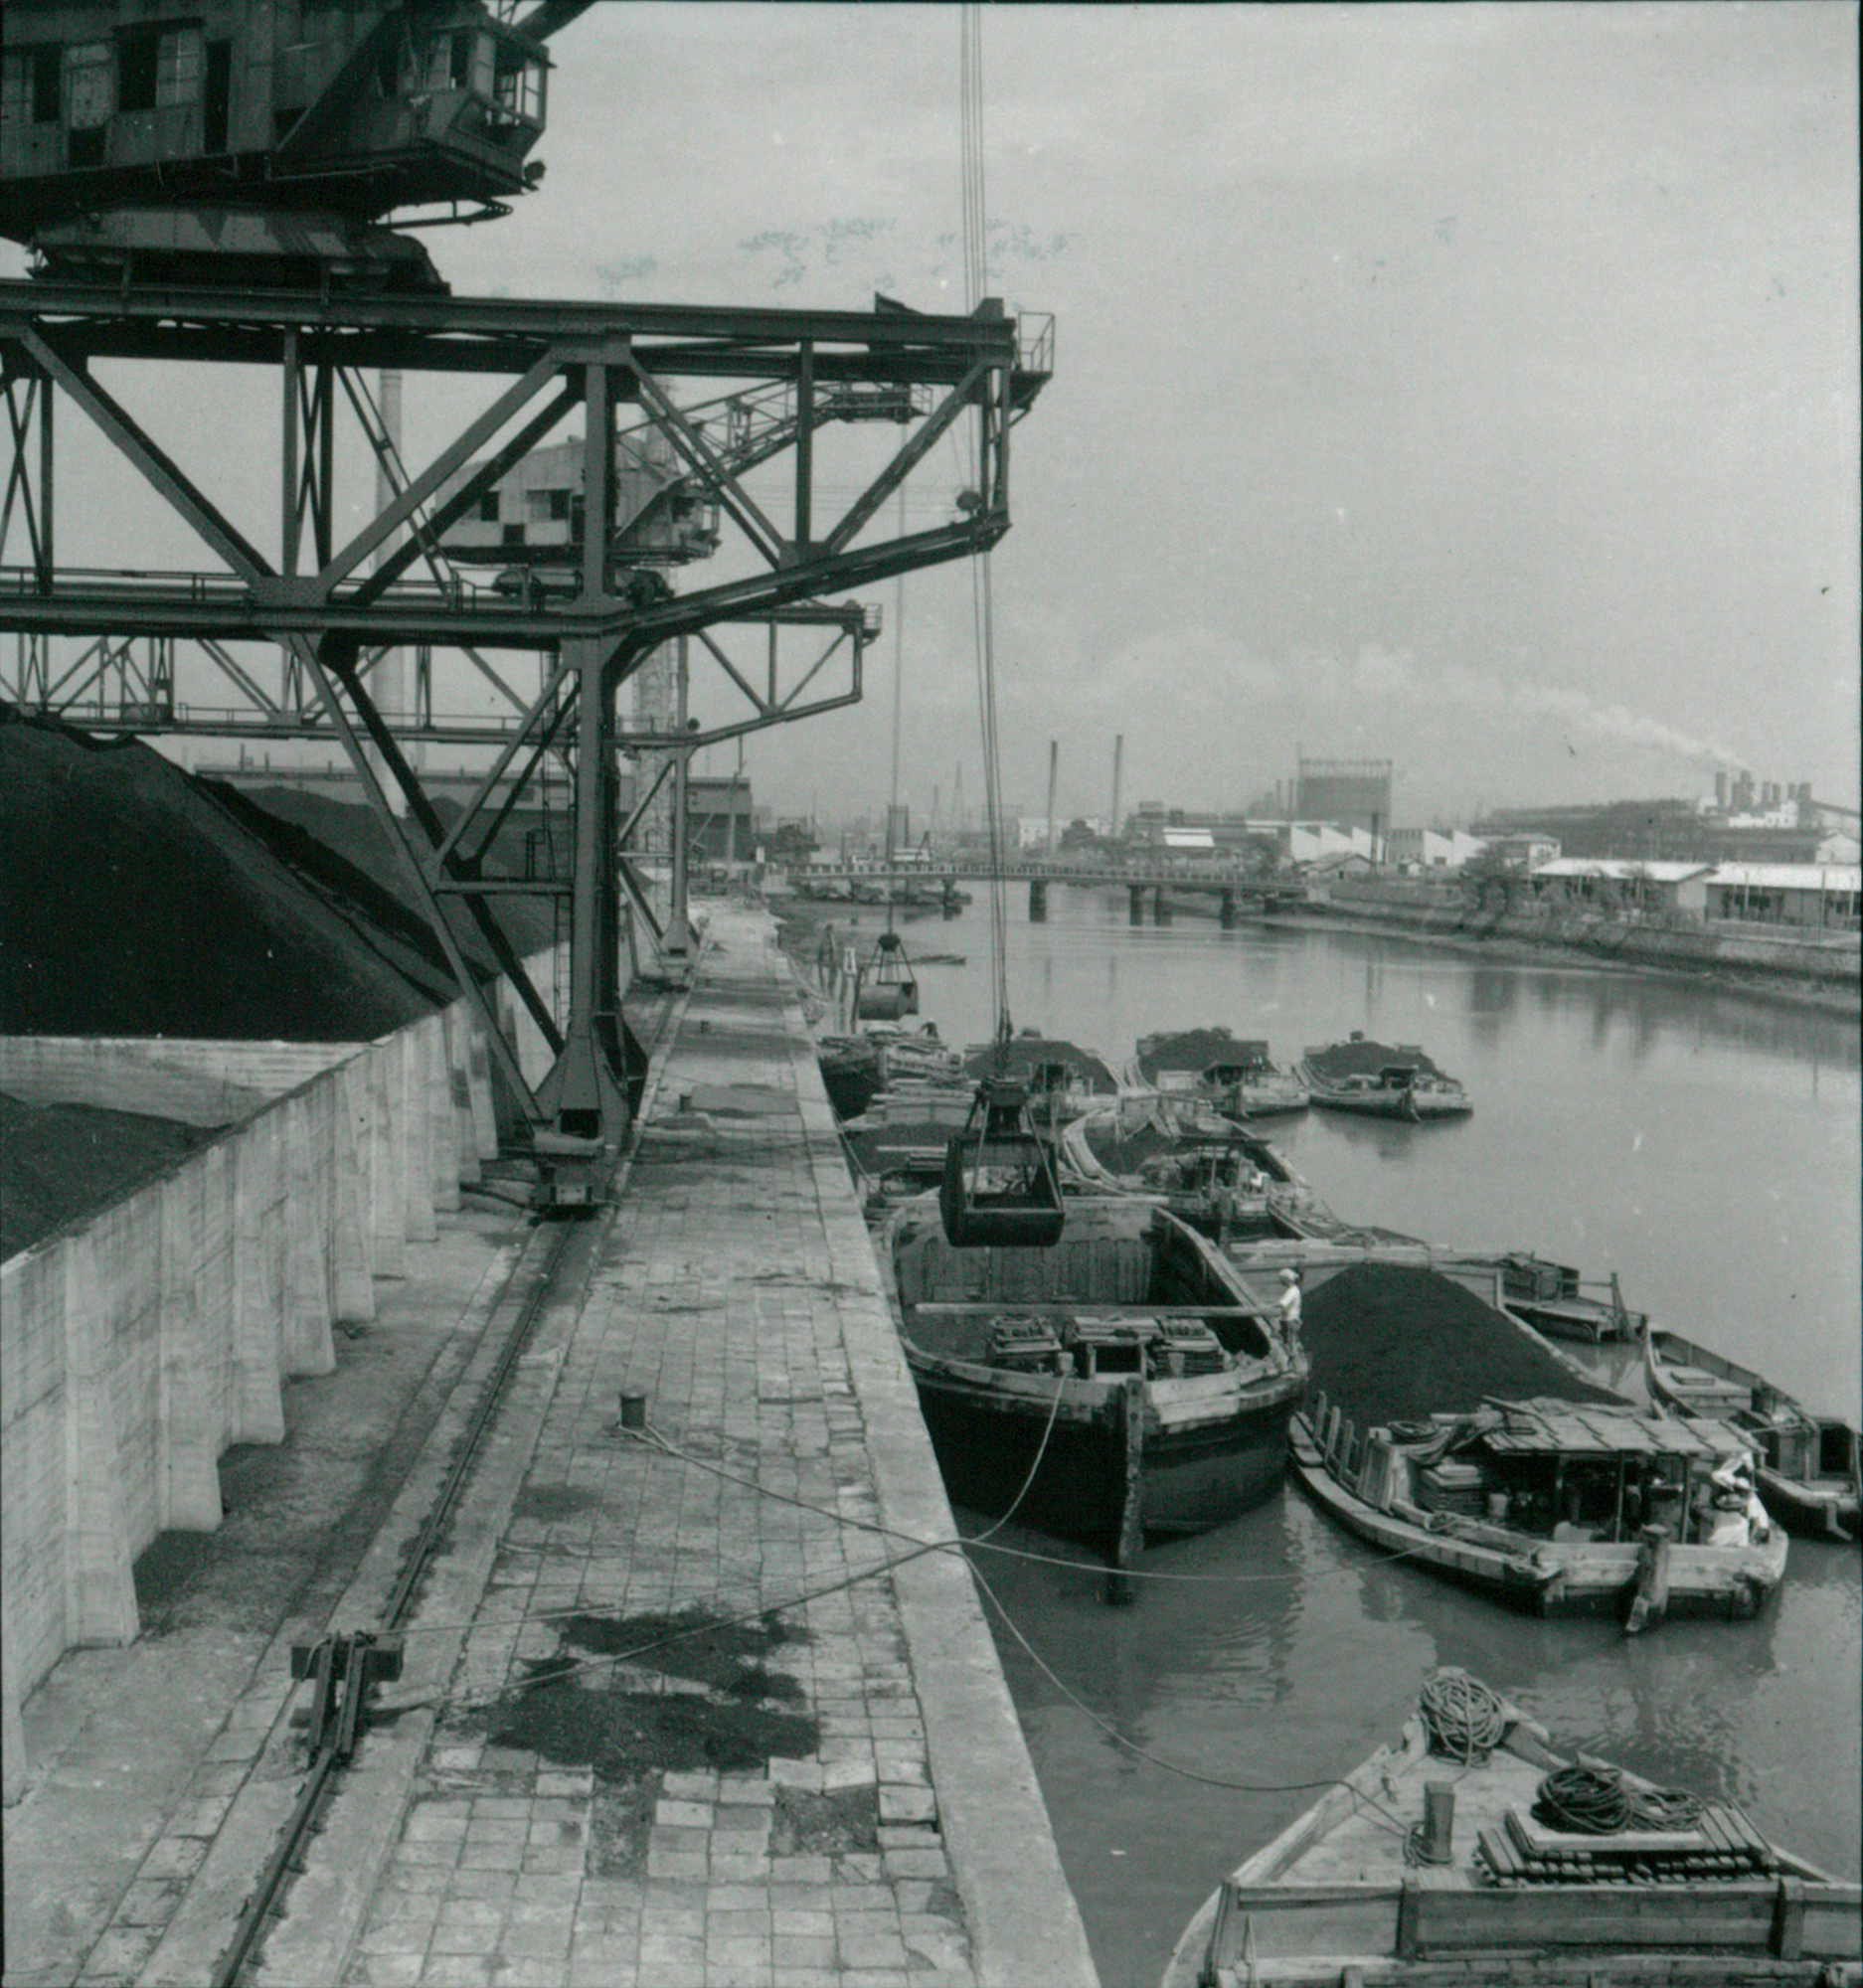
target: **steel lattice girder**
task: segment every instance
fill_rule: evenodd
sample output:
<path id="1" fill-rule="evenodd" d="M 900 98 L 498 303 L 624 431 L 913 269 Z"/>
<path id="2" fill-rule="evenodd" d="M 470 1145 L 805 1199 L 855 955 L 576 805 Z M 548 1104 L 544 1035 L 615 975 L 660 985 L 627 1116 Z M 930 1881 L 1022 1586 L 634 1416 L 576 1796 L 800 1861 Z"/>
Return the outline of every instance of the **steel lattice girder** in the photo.
<path id="1" fill-rule="evenodd" d="M 1052 332 L 1045 319 L 1033 344 L 992 299 L 970 316 L 923 316 L 896 307 L 856 313 L 145 288 L 108 292 L 37 282 L 0 284 L 0 356 L 14 448 L 6 515 L 18 508 L 32 548 L 28 567 L 0 570 L 0 629 L 18 634 L 275 641 L 345 746 L 536 1133 L 576 1131 L 612 1146 L 626 1133 L 626 1043 L 616 983 L 621 887 L 613 799 L 616 685 L 658 643 L 733 620 L 767 617 L 832 592 L 985 550 L 1008 528 L 1009 433 L 1048 377 Z M 396 644 L 552 651 L 575 680 L 576 844 L 569 1027 L 562 1035 L 490 918 L 487 887 L 439 821 L 364 682 L 364 649 Z M 279 565 L 274 567 L 89 370 L 100 360 L 278 366 L 284 383 Z M 512 463 L 579 405 L 584 409 L 583 481 L 587 514 L 575 589 L 559 598 L 506 597 L 402 577 Z M 332 545 L 331 380 L 364 368 L 505 377 L 512 382 L 340 549 Z M 633 403 L 737 526 L 763 570 L 687 593 L 620 581 L 612 560 L 614 408 Z M 69 572 L 54 558 L 52 403 L 70 400 L 219 559 L 219 572 Z M 931 390 L 916 429 L 833 524 L 815 528 L 814 447 L 818 386 Z M 784 383 L 794 396 L 793 498 L 786 532 L 740 482 L 739 468 L 774 456 L 768 433 L 736 465 L 677 406 L 675 382 Z M 944 527 L 856 544 L 939 437 L 972 419 L 976 484 L 967 515 Z M 476 923 L 560 1057 L 548 1083 L 533 1093 L 460 952 L 446 904 Z M 798 715 L 793 696 L 759 695 L 708 641 L 759 715 L 717 737 Z M 397 816 L 369 759 L 371 745 L 402 790 L 415 828 Z M 23 468 L 35 405 L 43 459 L 36 489 Z"/>

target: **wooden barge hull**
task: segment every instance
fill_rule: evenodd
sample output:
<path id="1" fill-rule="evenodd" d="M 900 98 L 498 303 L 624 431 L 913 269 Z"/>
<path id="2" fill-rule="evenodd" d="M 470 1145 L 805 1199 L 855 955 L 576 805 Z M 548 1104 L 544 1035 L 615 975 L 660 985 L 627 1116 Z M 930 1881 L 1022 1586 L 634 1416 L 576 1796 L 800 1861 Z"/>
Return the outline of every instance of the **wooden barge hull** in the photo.
<path id="1" fill-rule="evenodd" d="M 1563 1542 L 1539 1540 L 1498 1527 L 1473 1524 L 1441 1533 L 1369 1503 L 1334 1478 L 1304 1416 L 1296 1416 L 1288 1430 L 1290 1468 L 1308 1496 L 1347 1530 L 1381 1548 L 1531 1614 L 1627 1616 L 1643 1575 L 1642 1549 L 1634 1542 Z M 1672 1545 L 1667 1558 L 1666 1610 L 1668 1614 L 1737 1621 L 1755 1617 L 1782 1576 L 1787 1549 L 1783 1531 L 1776 1528 L 1771 1540 L 1739 1549 Z"/>
<path id="2" fill-rule="evenodd" d="M 1503 1294 L 1502 1303 L 1542 1334 L 1579 1343 L 1597 1345 L 1639 1338 L 1647 1323 L 1644 1314 L 1615 1310 L 1607 1302 L 1581 1299 L 1558 1302 L 1541 1302 Z"/>
<path id="3" fill-rule="evenodd" d="M 1060 1382 L 1064 1401 L 1054 1409 L 1055 1380 L 1035 1375 L 1027 1392 L 1008 1394 L 1000 1377 L 968 1376 L 948 1364 L 927 1362 L 908 1351 L 920 1406 L 952 1501 L 998 1517 L 1028 1485 L 1015 1517 L 1064 1537 L 1101 1546 L 1121 1528 L 1126 1452 L 1123 1396 L 1116 1386 Z M 1269 1499 L 1284 1478 L 1289 1420 L 1303 1393 L 1304 1377 L 1291 1375 L 1226 1398 L 1210 1388 L 1220 1377 L 1147 1383 L 1139 1467 L 1141 1528 L 1150 1537 L 1186 1536 L 1228 1522 Z"/>
<path id="4" fill-rule="evenodd" d="M 1471 1846 L 1510 1843 L 1509 1815 L 1530 1813 L 1540 1772 L 1560 1756 L 1509 1736 L 1506 1749 L 1469 1768 L 1432 1752 L 1422 1722 L 1413 1717 L 1400 1740 L 1379 1748 L 1224 1881 L 1192 1917 L 1163 1971 L 1162 1988 L 1594 1988 L 1607 1981 L 1615 1988 L 1852 1987 L 1863 1979 L 1863 1893 L 1769 1844 L 1736 1809 L 1715 1807 L 1701 1830 L 1700 1876 L 1690 1878 L 1691 1853 L 1670 1847 L 1655 1874 L 1619 1875 L 1632 1854 L 1593 1837 L 1558 1875 L 1477 1875 Z M 1401 1846 L 1405 1829 L 1426 1830 L 1431 1787 L 1452 1789 L 1451 1851 L 1447 1863 L 1409 1862 Z"/>
<path id="5" fill-rule="evenodd" d="M 1677 1335 L 1660 1329 L 1647 1334 L 1644 1345 L 1645 1380 L 1651 1398 L 1678 1415 L 1721 1415 L 1748 1431 L 1758 1451 L 1755 1474 L 1764 1505 L 1779 1524 L 1801 1537 L 1853 1542 L 1863 1540 L 1863 1466 L 1857 1431 L 1833 1417 L 1815 1414 L 1777 1390 L 1756 1373 Z M 1827 1445 L 1834 1446 L 1841 1469 L 1827 1469 L 1812 1460 Z M 1802 1464 L 1801 1474 L 1779 1469 L 1777 1458 L 1789 1450 Z"/>
<path id="6" fill-rule="evenodd" d="M 1863 1540 L 1863 1509 L 1854 1490 L 1840 1483 L 1810 1484 L 1783 1476 L 1761 1462 L 1755 1473 L 1762 1501 L 1782 1526 L 1798 1537 L 1855 1543 Z"/>
<path id="7" fill-rule="evenodd" d="M 1359 1090 L 1345 1090 L 1328 1087 L 1309 1073 L 1305 1074 L 1313 1106 L 1358 1115 L 1414 1123 L 1469 1116 L 1474 1108 L 1466 1093 Z"/>

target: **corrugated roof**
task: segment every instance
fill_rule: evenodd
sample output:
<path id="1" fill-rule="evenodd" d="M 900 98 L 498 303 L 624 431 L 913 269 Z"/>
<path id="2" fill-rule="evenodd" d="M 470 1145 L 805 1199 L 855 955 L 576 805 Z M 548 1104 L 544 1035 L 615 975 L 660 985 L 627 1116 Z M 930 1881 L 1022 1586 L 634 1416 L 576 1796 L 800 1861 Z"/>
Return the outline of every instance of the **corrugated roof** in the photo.
<path id="1" fill-rule="evenodd" d="M 1479 1439 L 1490 1451 L 1557 1453 L 1572 1455 L 1655 1454 L 1713 1459 L 1752 1447 L 1728 1425 L 1711 1419 L 1644 1415 L 1628 1405 L 1620 1409 L 1608 1404 L 1576 1404 L 1544 1399 L 1493 1405 L 1501 1408 L 1504 1419 L 1499 1427 L 1478 1431 Z"/>
<path id="2" fill-rule="evenodd" d="M 1711 886 L 1774 890 L 1795 890 L 1857 893 L 1863 886 L 1863 865 L 1808 865 L 1728 863 L 1717 866 L 1707 880 Z"/>
<path id="3" fill-rule="evenodd" d="M 1681 861 L 1641 861 L 1626 859 L 1559 857 L 1537 867 L 1532 874 L 1535 879 L 1573 877 L 1603 877 L 1621 882 L 1640 877 L 1659 884 L 1676 884 L 1709 874 L 1715 866 L 1705 863 Z"/>

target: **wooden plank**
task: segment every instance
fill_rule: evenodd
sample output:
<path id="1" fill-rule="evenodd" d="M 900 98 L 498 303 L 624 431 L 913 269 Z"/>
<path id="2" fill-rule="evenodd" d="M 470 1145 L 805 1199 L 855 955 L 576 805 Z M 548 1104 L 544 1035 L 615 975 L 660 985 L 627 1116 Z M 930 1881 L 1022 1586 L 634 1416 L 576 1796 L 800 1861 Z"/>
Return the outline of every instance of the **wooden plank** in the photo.
<path id="1" fill-rule="evenodd" d="M 1496 1947 L 1659 1951 L 1665 1948 L 1718 1954 L 1763 1953 L 1771 1942 L 1775 1909 L 1775 1888 L 1762 1882 L 1721 1886 L 1656 1885 L 1525 1887 L 1468 1891 L 1421 1890 L 1416 1896 L 1416 1950 L 1432 1955 Z"/>
<path id="2" fill-rule="evenodd" d="M 1022 1300 L 1008 1297 L 991 1301 L 920 1301 L 910 1304 L 912 1312 L 933 1316 L 986 1316 L 1000 1314 L 1040 1317 L 1053 1316 L 1093 1319 L 1128 1314 L 1135 1324 L 1157 1319 L 1258 1318 L 1272 1316 L 1274 1308 L 1270 1306 L 1125 1304 L 1088 1300 Z"/>
<path id="3" fill-rule="evenodd" d="M 1775 1861 L 1770 1844 L 1754 1827 L 1738 1807 L 1728 1804 L 1719 1811 L 1725 1824 L 1738 1842 L 1744 1844 L 1764 1866 L 1770 1867 Z"/>
<path id="4" fill-rule="evenodd" d="M 1802 1919 L 1802 1944 L 1805 1954 L 1854 1960 L 1863 1954 L 1863 1889 L 1855 1885 L 1822 1884 L 1807 1887 Z"/>
<path id="5" fill-rule="evenodd" d="M 1119 1572 L 1132 1565 L 1142 1548 L 1142 1474 L 1145 1419 L 1145 1385 L 1141 1376 L 1127 1376 L 1118 1394 L 1123 1453 L 1123 1478 L 1119 1524 L 1114 1555 L 1114 1569 Z M 1121 1599 L 1130 1599 L 1130 1583 L 1121 1581 Z"/>
<path id="6" fill-rule="evenodd" d="M 1399 1900 L 1395 1949 L 1398 1959 L 1405 1961 L 1416 1959 L 1419 1951 L 1420 1906 L 1423 1896 L 1415 1880 L 1407 1874 L 1403 1882 Z"/>
<path id="7" fill-rule="evenodd" d="M 1551 1831 L 1527 1814 L 1520 1816 L 1519 1830 L 1522 1847 L 1530 1853 L 1546 1855 L 1577 1854 L 1588 1856 L 1609 1852 L 1624 1855 L 1640 1855 L 1651 1852 L 1706 1851 L 1712 1845 L 1699 1829 L 1680 1831 L 1615 1831 L 1604 1834 Z M 1509 1810 L 1510 1821 L 1520 1812 Z"/>
<path id="8" fill-rule="evenodd" d="M 1231 1879 L 1224 1887 L 1229 1899 L 1224 1951 L 1218 1964 L 1241 1966 L 1246 1929 L 1251 1932 L 1261 1960 L 1349 1953 L 1386 1955 L 1393 1950 L 1400 1891 L 1394 1886 L 1324 1885 L 1289 1888 L 1273 1884 L 1243 1886 Z"/>
<path id="9" fill-rule="evenodd" d="M 1781 1876 L 1778 1884 L 1770 1949 L 1777 1958 L 1791 1960 L 1800 1959 L 1803 1949 L 1805 1887 L 1802 1880 Z"/>
<path id="10" fill-rule="evenodd" d="M 1523 1874 L 1524 1868 L 1504 1829 L 1483 1828 L 1478 1831 L 1478 1842 L 1490 1869 L 1498 1880 L 1505 1882 L 1518 1882 Z"/>

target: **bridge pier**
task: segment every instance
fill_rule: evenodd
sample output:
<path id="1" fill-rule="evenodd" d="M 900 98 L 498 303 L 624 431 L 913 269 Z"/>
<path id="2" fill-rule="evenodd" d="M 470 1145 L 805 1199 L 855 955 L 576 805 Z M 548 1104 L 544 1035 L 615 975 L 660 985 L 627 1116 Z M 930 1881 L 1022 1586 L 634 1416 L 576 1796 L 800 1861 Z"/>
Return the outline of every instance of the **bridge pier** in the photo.
<path id="1" fill-rule="evenodd" d="M 947 921 L 957 916 L 960 909 L 956 884 L 954 878 L 947 878 L 943 883 L 940 900 L 941 918 Z"/>
<path id="2" fill-rule="evenodd" d="M 1143 888 L 1138 886 L 1128 886 L 1128 914 L 1130 925 L 1141 926 L 1144 921 L 1143 902 L 1144 898 Z"/>
<path id="3" fill-rule="evenodd" d="M 1170 924 L 1173 920 L 1174 909 L 1166 887 L 1160 886 L 1155 890 L 1153 911 L 1154 922 L 1159 925 Z"/>
<path id="4" fill-rule="evenodd" d="M 1032 923 L 1046 922 L 1048 910 L 1047 885 L 1045 880 L 1031 879 L 1029 885 L 1029 918 Z"/>
<path id="5" fill-rule="evenodd" d="M 1226 888 L 1221 891 L 1219 915 L 1221 928 L 1232 929 L 1238 924 L 1239 914 L 1237 894 L 1233 888 Z"/>

